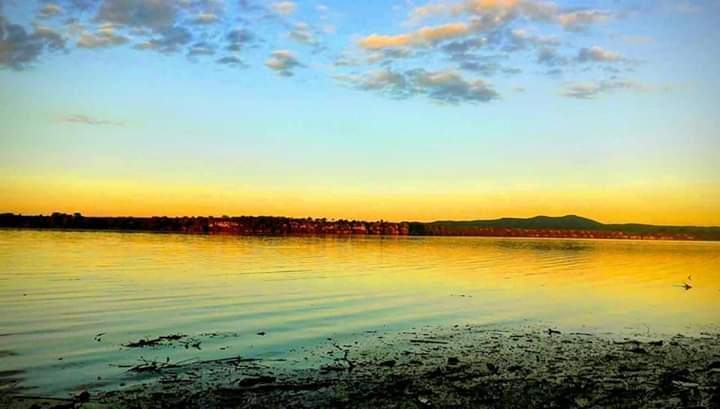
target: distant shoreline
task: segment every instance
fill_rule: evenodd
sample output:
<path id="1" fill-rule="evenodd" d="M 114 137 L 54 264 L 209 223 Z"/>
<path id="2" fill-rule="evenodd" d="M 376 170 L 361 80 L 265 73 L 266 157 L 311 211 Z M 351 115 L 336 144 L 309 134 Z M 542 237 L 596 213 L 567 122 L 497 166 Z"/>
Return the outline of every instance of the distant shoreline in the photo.
<path id="1" fill-rule="evenodd" d="M 8 228 L 95 231 L 139 232 L 251 236 L 451 236 L 543 238 L 642 240 L 720 241 L 720 227 L 676 226 L 661 226 L 638 224 L 605 224 L 589 219 L 576 216 L 549 217 L 545 216 L 524 219 L 506 218 L 491 220 L 419 222 L 389 222 L 385 221 L 331 220 L 320 218 L 295 218 L 268 216 L 210 217 L 85 217 L 78 213 L 72 214 L 57 213 L 32 216 L 6 213 L 0 215 L 0 227 Z"/>

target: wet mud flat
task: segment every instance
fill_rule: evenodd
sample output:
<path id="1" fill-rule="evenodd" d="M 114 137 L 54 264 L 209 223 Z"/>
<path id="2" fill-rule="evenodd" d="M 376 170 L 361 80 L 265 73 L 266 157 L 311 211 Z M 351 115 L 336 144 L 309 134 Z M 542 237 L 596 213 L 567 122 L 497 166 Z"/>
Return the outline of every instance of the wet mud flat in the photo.
<path id="1" fill-rule="evenodd" d="M 262 360 L 237 357 L 212 361 L 184 363 L 160 362 L 137 365 L 132 376 L 147 377 L 147 382 L 110 392 L 81 391 L 67 400 L 57 400 L 15 395 L 8 391 L 0 395 L 0 407 L 17 408 L 314 408 L 703 408 L 720 408 L 720 333 L 707 333 L 693 337 L 679 335 L 668 337 L 638 336 L 627 338 L 605 334 L 561 332 L 545 328 L 506 329 L 467 325 L 448 328 L 429 328 L 397 333 L 368 332 L 358 339 L 345 343 L 330 338 L 320 347 L 301 351 L 286 360 Z"/>

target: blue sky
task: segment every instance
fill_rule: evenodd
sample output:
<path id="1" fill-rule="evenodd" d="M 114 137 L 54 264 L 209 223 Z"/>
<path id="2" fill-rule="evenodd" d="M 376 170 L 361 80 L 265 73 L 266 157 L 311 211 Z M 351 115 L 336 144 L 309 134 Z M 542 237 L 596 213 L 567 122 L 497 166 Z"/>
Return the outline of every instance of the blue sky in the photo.
<path id="1" fill-rule="evenodd" d="M 209 0 L 69 0 L 23 1 L 0 0 L 0 174 L 7 182 L 0 192 L 7 211 L 40 212 L 59 210 L 101 214 L 276 213 L 291 215 L 404 219 L 467 218 L 544 213 L 580 213 L 611 221 L 720 224 L 719 121 L 716 108 L 720 89 L 720 3 L 716 1 L 570 1 L 501 0 L 317 2 Z"/>

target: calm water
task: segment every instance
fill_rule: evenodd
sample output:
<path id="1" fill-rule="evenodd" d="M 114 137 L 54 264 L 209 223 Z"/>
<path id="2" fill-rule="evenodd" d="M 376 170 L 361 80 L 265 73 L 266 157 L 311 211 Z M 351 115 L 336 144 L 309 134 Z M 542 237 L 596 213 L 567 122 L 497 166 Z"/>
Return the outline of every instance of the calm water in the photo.
<path id="1" fill-rule="evenodd" d="M 367 330 L 398 330 L 425 325 L 467 323 L 547 325 L 562 329 L 622 333 L 691 334 L 720 328 L 720 243 L 650 242 L 463 238 L 263 238 L 86 232 L 55 232 L 0 230 L 0 384 L 17 381 L 31 393 L 60 395 L 85 387 L 113 387 L 130 380 L 118 364 L 134 364 L 140 356 L 152 359 L 211 359 L 228 356 L 283 357 L 293 348 L 315 345 L 328 337 L 349 337 Z M 186 334 L 202 341 L 201 350 L 176 346 L 138 350 L 121 347 L 129 341 L 172 333 Z M 678 286 L 687 280 L 694 286 L 689 292 Z"/>

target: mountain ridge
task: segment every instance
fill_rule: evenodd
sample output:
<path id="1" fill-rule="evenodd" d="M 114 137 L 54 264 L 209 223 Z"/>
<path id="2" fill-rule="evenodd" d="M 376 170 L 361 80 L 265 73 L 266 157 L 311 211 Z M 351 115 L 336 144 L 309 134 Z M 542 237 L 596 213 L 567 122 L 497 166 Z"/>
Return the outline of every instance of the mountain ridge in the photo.
<path id="1" fill-rule="evenodd" d="M 581 229 L 592 228 L 596 228 L 605 224 L 585 217 L 572 214 L 561 216 L 552 216 L 540 215 L 527 218 L 509 217 L 504 217 L 495 219 L 459 220 L 441 220 L 428 223 L 428 224 L 467 225 L 483 225 L 489 227 L 539 228 L 577 228 Z"/>
<path id="2" fill-rule="evenodd" d="M 632 222 L 624 223 L 604 223 L 585 217 L 572 214 L 556 216 L 539 215 L 525 218 L 519 217 L 504 217 L 492 219 L 458 220 L 438 220 L 430 222 L 423 222 L 426 224 L 446 224 L 469 225 L 506 226 L 514 224 L 534 225 L 535 227 L 552 225 L 557 226 L 565 226 L 579 228 L 618 227 L 645 227 L 668 228 L 686 228 L 709 229 L 720 229 L 720 226 L 679 225 L 674 225 L 639 223 Z"/>
<path id="3" fill-rule="evenodd" d="M 545 230 L 575 232 L 614 232 L 623 233 L 629 236 L 656 235 L 686 235 L 701 239 L 720 240 L 720 226 L 693 226 L 671 225 L 657 225 L 637 223 L 604 223 L 585 217 L 571 214 L 562 216 L 548 216 L 542 215 L 526 218 L 507 217 L 483 220 L 442 220 L 426 223 L 411 223 L 411 232 L 415 234 L 444 235 L 484 235 L 504 229 L 535 231 Z"/>

